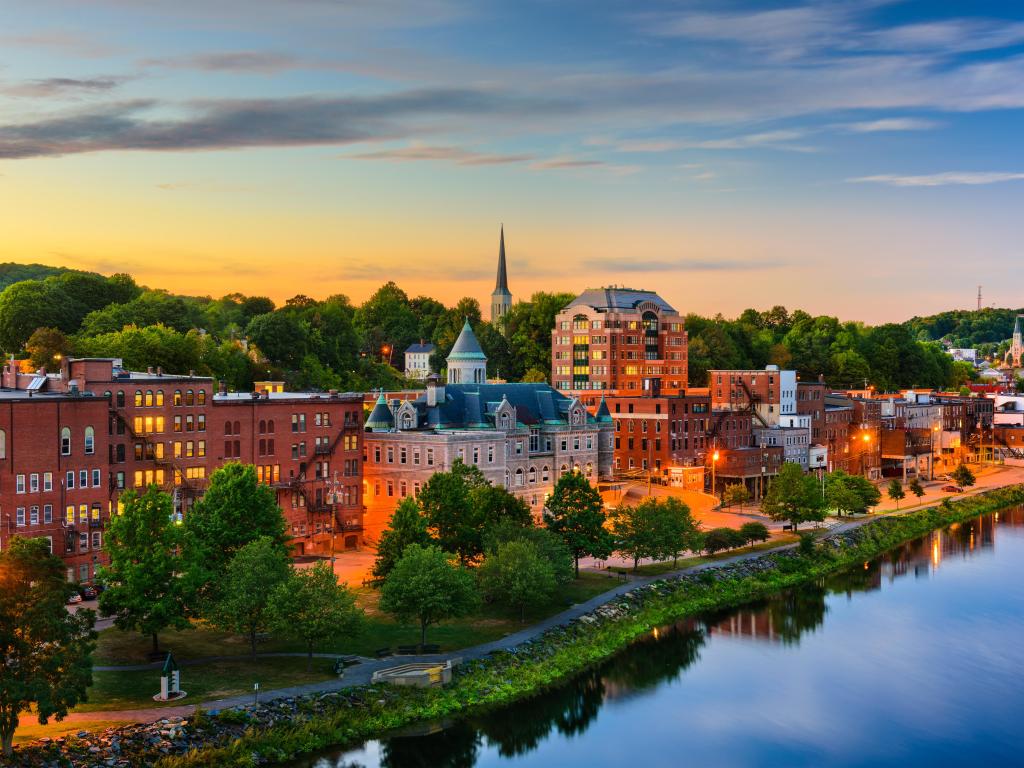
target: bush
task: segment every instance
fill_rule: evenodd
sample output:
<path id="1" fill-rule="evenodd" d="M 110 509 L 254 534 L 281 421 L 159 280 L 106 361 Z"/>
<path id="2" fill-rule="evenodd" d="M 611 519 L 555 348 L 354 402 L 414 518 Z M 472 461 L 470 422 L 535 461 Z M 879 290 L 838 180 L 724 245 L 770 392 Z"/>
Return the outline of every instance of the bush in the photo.
<path id="1" fill-rule="evenodd" d="M 798 547 L 798 551 L 801 556 L 812 556 L 815 551 L 815 539 L 813 534 L 809 533 L 805 533 L 800 536 Z"/>
<path id="2" fill-rule="evenodd" d="M 710 555 L 712 555 L 719 551 L 729 550 L 745 544 L 747 539 L 738 531 L 734 529 L 726 527 L 711 529 L 704 535 L 703 546 L 704 550 Z"/>

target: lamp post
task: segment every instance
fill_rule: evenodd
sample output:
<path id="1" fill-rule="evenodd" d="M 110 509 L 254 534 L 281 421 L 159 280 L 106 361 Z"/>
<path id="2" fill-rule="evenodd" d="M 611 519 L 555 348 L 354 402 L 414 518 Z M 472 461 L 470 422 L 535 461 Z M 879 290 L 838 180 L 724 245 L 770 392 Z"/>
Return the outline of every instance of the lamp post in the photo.
<path id="1" fill-rule="evenodd" d="M 720 456 L 719 452 L 717 448 L 713 451 L 712 458 L 712 483 L 711 488 L 712 494 L 717 500 L 716 483 L 716 468 L 717 462 Z"/>
<path id="2" fill-rule="evenodd" d="M 930 480 L 934 482 L 935 476 L 934 472 L 935 454 L 935 436 L 939 429 L 938 425 L 933 425 L 931 433 L 930 448 Z"/>

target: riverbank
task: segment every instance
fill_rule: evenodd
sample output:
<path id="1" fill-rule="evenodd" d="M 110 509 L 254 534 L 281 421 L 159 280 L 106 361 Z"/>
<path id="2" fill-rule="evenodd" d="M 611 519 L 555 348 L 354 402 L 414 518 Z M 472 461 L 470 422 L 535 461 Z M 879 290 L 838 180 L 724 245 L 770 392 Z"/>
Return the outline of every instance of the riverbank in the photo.
<path id="1" fill-rule="evenodd" d="M 399 726 L 505 704 L 533 694 L 611 656 L 652 629 L 685 616 L 738 605 L 860 563 L 931 530 L 1024 502 L 1024 487 L 1017 486 L 898 517 L 885 518 L 827 536 L 809 553 L 779 552 L 641 585 L 567 625 L 550 629 L 530 643 L 465 664 L 450 688 L 426 691 L 369 687 L 311 697 L 299 697 L 161 725 L 128 727 L 117 732 L 118 751 L 111 756 L 101 743 L 88 745 L 97 752 L 78 753 L 85 743 L 20 750 L 21 765 L 44 765 L 32 758 L 53 761 L 60 746 L 71 765 L 120 764 L 182 768 L 186 766 L 246 766 L 279 761 L 331 746 L 353 744 Z M 114 764 L 100 759 L 113 756 Z M 146 730 L 138 735 L 131 728 Z"/>

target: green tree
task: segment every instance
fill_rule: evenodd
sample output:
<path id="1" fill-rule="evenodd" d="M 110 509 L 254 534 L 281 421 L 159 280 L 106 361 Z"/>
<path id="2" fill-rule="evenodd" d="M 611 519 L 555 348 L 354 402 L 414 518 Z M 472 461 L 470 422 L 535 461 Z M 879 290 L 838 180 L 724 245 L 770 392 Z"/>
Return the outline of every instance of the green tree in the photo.
<path id="1" fill-rule="evenodd" d="M 324 561 L 320 561 L 310 568 L 295 569 L 271 592 L 268 609 L 274 629 L 280 634 L 302 641 L 307 648 L 307 670 L 311 669 L 314 650 L 317 645 L 331 639 L 352 637 L 362 630 L 363 612 L 356 606 L 354 593 L 338 581 L 330 564 Z"/>
<path id="2" fill-rule="evenodd" d="M 380 608 L 404 622 L 419 621 L 421 635 L 421 644 L 425 644 L 427 628 L 446 619 L 465 615 L 473 611 L 479 604 L 479 596 L 474 577 L 468 570 L 449 561 L 449 555 L 437 547 L 411 544 L 386 579 L 381 591 Z"/>
<path id="3" fill-rule="evenodd" d="M 738 504 L 742 512 L 743 504 L 750 500 L 750 493 L 744 483 L 736 483 L 726 485 L 723 491 L 723 502 L 730 506 Z"/>
<path id="4" fill-rule="evenodd" d="M 562 539 L 572 554 L 577 579 L 579 575 L 579 559 L 584 556 L 606 558 L 613 551 L 614 539 L 611 533 L 605 529 L 606 516 L 600 494 L 581 473 L 570 471 L 561 476 L 554 487 L 544 510 L 544 519 L 546 527 Z"/>
<path id="5" fill-rule="evenodd" d="M 634 505 L 622 505 L 614 509 L 609 516 L 612 534 L 615 540 L 614 546 L 617 551 L 633 560 L 633 570 L 636 570 L 641 559 L 655 556 L 657 548 L 657 532 L 658 518 L 657 513 L 658 501 L 651 496 Z"/>
<path id="6" fill-rule="evenodd" d="M 915 497 L 919 499 L 925 495 L 926 491 L 918 477 L 914 477 L 908 485 L 908 488 Z"/>
<path id="7" fill-rule="evenodd" d="M 60 358 L 66 356 L 70 349 L 70 342 L 63 332 L 55 328 L 39 328 L 30 336 L 25 345 L 32 365 L 38 368 L 45 367 L 52 373 L 60 369 Z"/>
<path id="8" fill-rule="evenodd" d="M 470 503 L 477 511 L 481 518 L 481 536 L 485 535 L 489 528 L 500 523 L 508 521 L 521 527 L 533 526 L 533 517 L 529 507 L 522 499 L 509 492 L 503 487 L 487 484 L 469 489 Z"/>
<path id="9" fill-rule="evenodd" d="M 825 501 L 828 508 L 835 509 L 840 516 L 845 512 L 850 514 L 865 513 L 872 507 L 878 504 L 881 498 L 881 494 L 872 482 L 858 475 L 850 475 L 842 470 L 837 470 L 826 476 L 825 485 Z"/>
<path id="10" fill-rule="evenodd" d="M 896 503 L 896 509 L 899 510 L 899 503 L 906 495 L 902 484 L 900 480 L 896 478 L 893 478 L 888 485 L 887 494 L 890 499 Z"/>
<path id="11" fill-rule="evenodd" d="M 951 474 L 952 479 L 961 487 L 966 488 L 975 485 L 976 481 L 974 473 L 964 464 L 960 464 Z"/>
<path id="12" fill-rule="evenodd" d="M 388 528 L 383 531 L 377 546 L 377 555 L 372 572 L 374 577 L 379 580 L 387 576 L 401 557 L 407 547 L 412 544 L 427 546 L 433 541 L 427 529 L 427 521 L 420 509 L 416 498 L 408 496 L 401 500 L 391 517 Z"/>
<path id="13" fill-rule="evenodd" d="M 799 464 L 785 462 L 772 482 L 762 502 L 762 511 L 774 520 L 790 521 L 795 531 L 800 523 L 824 520 L 824 506 L 816 478 L 805 474 Z"/>
<path id="14" fill-rule="evenodd" d="M 309 339 L 309 326 L 302 319 L 284 310 L 257 316 L 249 324 L 246 330 L 247 336 L 270 361 L 289 368 L 298 368 L 308 351 Z"/>
<path id="15" fill-rule="evenodd" d="M 0 656 L 4 660 L 0 670 L 0 743 L 5 758 L 11 758 L 13 738 L 22 714 L 32 708 L 40 724 L 46 724 L 51 717 L 60 720 L 79 702 L 86 700 L 87 689 L 92 683 L 92 653 L 95 647 L 94 612 L 86 609 L 70 614 L 65 603 L 75 588 L 64 579 L 64 565 L 61 559 L 51 554 L 49 542 L 43 538 L 28 539 L 16 536 L 9 538 L 7 548 L 0 553 Z"/>
<path id="16" fill-rule="evenodd" d="M 514 541 L 525 541 L 530 543 L 550 565 L 557 584 L 564 585 L 573 581 L 574 572 L 572 555 L 560 537 L 545 528 L 530 526 L 525 527 L 512 520 L 503 520 L 489 527 L 484 533 L 484 549 L 488 555 L 494 553 L 501 544 Z"/>
<path id="17" fill-rule="evenodd" d="M 690 509 L 680 498 L 669 497 L 657 503 L 655 514 L 655 557 L 662 560 L 672 556 L 674 564 L 677 564 L 680 553 L 686 550 L 698 551 L 700 543 L 700 521 L 694 519 Z"/>
<path id="18" fill-rule="evenodd" d="M 234 553 L 249 542 L 265 536 L 283 547 L 286 542 L 284 516 L 277 504 L 274 490 L 267 485 L 258 482 L 254 465 L 228 462 L 212 473 L 206 492 L 185 517 L 185 553 L 189 560 L 189 572 L 195 588 L 202 590 L 217 576 L 223 572 Z"/>
<path id="19" fill-rule="evenodd" d="M 457 554 L 461 564 L 466 565 L 482 553 L 482 532 L 484 525 L 484 511 L 473 503 L 472 491 L 486 487 L 488 483 L 480 470 L 464 463 L 461 459 L 455 459 L 450 471 L 436 473 L 424 484 L 418 499 L 428 523 L 428 527 L 442 549 Z"/>
<path id="20" fill-rule="evenodd" d="M 548 374 L 544 371 L 537 368 L 529 368 L 524 374 L 521 381 L 525 383 L 546 383 L 548 379 Z"/>
<path id="21" fill-rule="evenodd" d="M 506 605 L 519 611 L 521 620 L 525 621 L 526 609 L 549 603 L 556 587 L 555 575 L 551 565 L 531 541 L 510 541 L 499 545 L 495 551 L 486 557 L 480 568 L 479 578 L 482 592 L 489 601 Z"/>
<path id="22" fill-rule="evenodd" d="M 250 642 L 251 657 L 256 658 L 257 636 L 269 627 L 271 618 L 266 597 L 290 576 L 290 567 L 287 555 L 279 543 L 268 537 L 261 537 L 239 548 L 228 563 L 225 572 L 217 581 L 215 594 L 207 617 L 219 628 L 247 636 Z"/>
<path id="23" fill-rule="evenodd" d="M 746 541 L 739 532 L 734 529 L 726 527 L 721 527 L 708 530 L 703 537 L 703 548 L 710 556 L 717 552 L 732 549 L 738 546 L 742 546 Z"/>
<path id="24" fill-rule="evenodd" d="M 109 565 L 100 568 L 99 577 L 107 587 L 99 596 L 99 609 L 102 616 L 114 616 L 114 625 L 123 631 L 138 631 L 151 637 L 153 654 L 159 652 L 158 633 L 166 628 L 187 628 L 189 623 L 186 617 L 187 590 L 180 576 L 181 562 L 178 553 L 182 543 L 182 531 L 173 519 L 172 497 L 151 485 L 142 495 L 130 490 L 122 496 L 123 511 L 111 516 L 104 539 L 104 549 L 110 561 Z"/>
<path id="25" fill-rule="evenodd" d="M 740 526 L 739 532 L 740 536 L 753 547 L 755 541 L 768 541 L 770 534 L 766 526 L 758 522 L 747 522 Z"/>

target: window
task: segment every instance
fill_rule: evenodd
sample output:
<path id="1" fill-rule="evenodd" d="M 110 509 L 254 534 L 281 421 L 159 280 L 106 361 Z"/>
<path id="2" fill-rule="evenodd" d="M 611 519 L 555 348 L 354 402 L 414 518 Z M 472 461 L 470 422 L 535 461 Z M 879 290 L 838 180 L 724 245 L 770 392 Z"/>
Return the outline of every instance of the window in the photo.
<path id="1" fill-rule="evenodd" d="M 44 472 L 43 475 L 43 492 L 49 492 L 53 490 L 53 477 L 52 472 Z"/>
<path id="2" fill-rule="evenodd" d="M 134 396 L 134 405 L 137 407 L 143 407 L 143 394 L 141 390 L 136 390 Z"/>
<path id="3" fill-rule="evenodd" d="M 192 414 L 188 414 L 185 418 L 185 430 L 189 432 L 194 431 L 195 425 L 195 418 Z"/>
<path id="4" fill-rule="evenodd" d="M 122 409 L 125 405 L 125 394 L 123 390 L 116 393 L 116 406 Z"/>
<path id="5" fill-rule="evenodd" d="M 152 407 L 154 403 L 154 394 L 152 390 L 146 390 L 144 398 L 144 403 L 146 407 Z"/>
<path id="6" fill-rule="evenodd" d="M 206 404 L 206 394 L 205 390 L 199 390 L 196 397 L 197 401 L 197 404 L 201 406 Z"/>
<path id="7" fill-rule="evenodd" d="M 434 465 L 434 448 L 427 448 L 426 453 L 426 462 L 429 467 Z"/>
<path id="8" fill-rule="evenodd" d="M 159 407 L 164 405 L 164 394 L 163 390 L 157 390 L 156 393 L 155 404 Z"/>
<path id="9" fill-rule="evenodd" d="M 182 394 L 181 390 L 175 390 L 173 397 L 172 402 L 174 406 L 182 406 Z"/>
<path id="10" fill-rule="evenodd" d="M 0 459 L 6 459 L 6 434 L 5 430 L 0 430 Z"/>
<path id="11" fill-rule="evenodd" d="M 197 431 L 205 431 L 206 427 L 206 418 L 205 414 L 200 413 L 197 417 Z"/>
<path id="12" fill-rule="evenodd" d="M 35 506 L 30 507 L 29 516 L 29 525 L 39 525 L 39 507 L 34 505 Z"/>
<path id="13" fill-rule="evenodd" d="M 185 405 L 190 406 L 194 405 L 194 391 L 190 389 L 185 392 Z"/>
<path id="14" fill-rule="evenodd" d="M 20 494 L 24 494 L 26 492 L 25 475 L 23 474 L 18 474 L 16 477 L 16 493 Z"/>
<path id="15" fill-rule="evenodd" d="M 69 427 L 64 427 L 61 430 L 60 437 L 61 455 L 71 455 L 71 431 Z"/>
<path id="16" fill-rule="evenodd" d="M 32 493 L 38 493 L 39 489 L 39 473 L 32 473 L 29 477 L 29 491 Z"/>
<path id="17" fill-rule="evenodd" d="M 23 507 L 18 507 L 16 510 L 16 526 L 22 527 L 26 525 L 25 508 Z"/>
<path id="18" fill-rule="evenodd" d="M 45 504 L 43 507 L 43 524 L 49 524 L 53 522 L 53 504 Z"/>
<path id="19" fill-rule="evenodd" d="M 197 442 L 196 453 L 197 457 L 204 457 L 206 454 L 206 444 L 205 440 L 201 440 Z M 267 442 L 270 444 L 270 448 L 268 452 L 271 454 L 273 453 L 273 439 Z"/>
<path id="20" fill-rule="evenodd" d="M 522 468 L 517 468 L 515 472 L 515 486 L 520 487 L 524 485 L 524 473 Z"/>
<path id="21" fill-rule="evenodd" d="M 101 485 L 101 469 L 92 469 L 92 486 L 95 488 L 99 488 Z"/>
<path id="22" fill-rule="evenodd" d="M 95 435 L 93 426 L 86 426 L 84 433 L 84 449 L 86 455 L 93 455 L 95 448 Z"/>
<path id="23" fill-rule="evenodd" d="M 66 474 L 66 480 L 65 485 L 66 489 L 73 489 L 75 486 L 75 471 L 68 471 Z"/>
<path id="24" fill-rule="evenodd" d="M 88 470 L 83 469 L 79 471 L 79 488 L 88 488 Z"/>
<path id="25" fill-rule="evenodd" d="M 182 417 L 179 415 L 175 415 L 173 418 L 173 432 L 182 432 Z"/>

